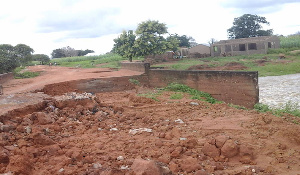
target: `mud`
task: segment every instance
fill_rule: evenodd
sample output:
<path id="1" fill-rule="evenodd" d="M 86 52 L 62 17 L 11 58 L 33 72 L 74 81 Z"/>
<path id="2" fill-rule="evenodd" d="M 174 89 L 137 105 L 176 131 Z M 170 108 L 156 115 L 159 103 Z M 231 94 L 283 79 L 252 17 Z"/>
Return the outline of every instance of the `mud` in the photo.
<path id="1" fill-rule="evenodd" d="M 134 90 L 119 92 L 101 93 L 94 95 L 86 93 L 71 93 L 46 99 L 37 104 L 14 110 L 0 116 L 0 140 L 0 172 L 16 174 L 147 174 L 155 173 L 156 174 L 284 174 L 297 174 L 300 170 L 300 151 L 299 126 L 283 119 L 269 114 L 260 114 L 255 111 L 240 110 L 224 104 L 218 104 L 212 105 L 203 101 L 191 100 L 187 94 L 181 100 L 171 100 L 170 95 L 174 92 L 165 92 L 159 96 L 157 101 L 136 95 L 139 93 L 152 93 L 156 90 L 138 87 Z"/>

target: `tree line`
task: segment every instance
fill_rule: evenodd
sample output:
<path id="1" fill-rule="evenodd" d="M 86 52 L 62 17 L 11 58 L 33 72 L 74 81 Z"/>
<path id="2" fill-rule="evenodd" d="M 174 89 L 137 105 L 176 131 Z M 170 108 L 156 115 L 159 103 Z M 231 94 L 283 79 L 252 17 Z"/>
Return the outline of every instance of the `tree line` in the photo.
<path id="1" fill-rule="evenodd" d="M 0 74 L 13 71 L 16 67 L 22 66 L 26 65 L 32 61 L 36 61 L 40 62 L 37 64 L 47 64 L 50 62 L 50 58 L 48 55 L 42 54 L 34 54 L 33 55 L 34 51 L 30 46 L 23 44 L 18 44 L 15 46 L 13 46 L 9 44 L 0 44 Z M 68 46 L 63 48 L 55 49 L 51 54 L 52 58 L 70 57 L 75 56 L 83 56 L 93 52 L 95 51 L 87 49 L 85 50 L 75 50 L 75 49 Z"/>
<path id="2" fill-rule="evenodd" d="M 66 47 L 65 47 L 53 50 L 51 54 L 52 58 L 56 58 L 69 57 L 80 56 L 84 56 L 88 54 L 89 53 L 94 53 L 94 51 L 92 50 L 87 49 L 85 50 L 76 50 L 73 48 L 69 46 L 68 46 Z"/>
<path id="3" fill-rule="evenodd" d="M 11 71 L 17 67 L 23 65 L 24 65 L 29 62 L 32 61 L 32 53 L 34 53 L 34 50 L 30 47 L 24 44 L 19 44 L 15 46 L 13 46 L 9 44 L 1 44 L 0 47 L 0 73 L 10 72 Z"/>

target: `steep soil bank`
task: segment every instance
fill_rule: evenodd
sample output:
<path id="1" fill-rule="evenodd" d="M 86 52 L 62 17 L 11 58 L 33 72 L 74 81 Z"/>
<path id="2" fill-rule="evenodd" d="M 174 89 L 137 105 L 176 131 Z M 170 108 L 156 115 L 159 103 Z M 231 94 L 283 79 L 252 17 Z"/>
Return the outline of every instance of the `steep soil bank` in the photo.
<path id="1" fill-rule="evenodd" d="M 211 105 L 205 102 L 192 100 L 187 97 L 179 100 L 170 100 L 170 92 L 166 92 L 159 96 L 159 102 L 144 97 L 136 96 L 136 92 L 150 93 L 154 90 L 140 88 L 135 90 L 123 92 L 101 93 L 96 95 L 71 93 L 67 95 L 44 100 L 38 104 L 15 110 L 1 116 L 0 159 L 0 173 L 12 172 L 16 174 L 135 174 L 152 174 L 196 174 L 256 174 L 297 174 L 300 170 L 300 140 L 298 136 L 300 126 L 268 114 L 261 114 L 254 111 L 241 110 L 222 104 Z"/>

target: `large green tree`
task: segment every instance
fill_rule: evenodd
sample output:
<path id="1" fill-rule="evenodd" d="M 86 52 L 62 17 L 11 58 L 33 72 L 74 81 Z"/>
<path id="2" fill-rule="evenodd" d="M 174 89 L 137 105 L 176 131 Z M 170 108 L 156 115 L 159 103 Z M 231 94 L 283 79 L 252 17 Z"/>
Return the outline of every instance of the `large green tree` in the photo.
<path id="1" fill-rule="evenodd" d="M 0 47 L 0 73 L 10 72 L 11 71 L 17 67 L 21 65 L 24 65 L 30 61 L 31 61 L 32 57 L 32 52 L 33 54 L 34 50 L 28 46 L 24 44 L 19 44 L 15 46 L 13 46 L 9 44 L 1 44 Z"/>
<path id="2" fill-rule="evenodd" d="M 198 44 L 196 43 L 194 38 L 190 37 L 189 37 L 186 35 L 181 35 L 181 36 L 177 34 L 174 34 L 176 35 L 172 35 L 179 41 L 179 47 L 188 47 L 186 48 L 192 47 L 196 45 Z"/>
<path id="3" fill-rule="evenodd" d="M 17 56 L 18 60 L 21 65 L 24 65 L 29 62 L 32 61 L 32 55 L 34 52 L 34 50 L 30 47 L 24 44 L 19 44 L 14 47 L 15 55 Z"/>
<path id="4" fill-rule="evenodd" d="M 162 23 L 159 23 L 159 21 L 149 20 L 139 24 L 136 30 L 137 39 L 136 39 L 134 47 L 138 48 L 137 53 L 137 55 L 141 56 L 152 55 L 161 54 L 165 52 L 165 51 L 169 49 L 168 46 L 166 39 L 162 36 L 168 33 L 167 29 L 166 24 Z"/>
<path id="5" fill-rule="evenodd" d="M 123 31 L 123 32 L 118 38 L 114 39 L 115 45 L 114 43 L 113 52 L 118 54 L 129 59 L 130 62 L 132 62 L 132 58 L 137 55 L 137 49 L 134 47 L 136 36 L 135 36 L 133 31 L 131 30 L 127 31 Z"/>
<path id="6" fill-rule="evenodd" d="M 157 21 L 149 20 L 139 24 L 134 34 L 132 30 L 127 31 L 123 31 L 123 32 L 118 38 L 114 39 L 115 44 L 112 51 L 119 54 L 124 57 L 128 57 L 131 62 L 134 56 L 142 56 L 159 54 L 163 53 L 168 50 L 176 50 L 178 46 L 179 41 L 175 37 L 171 36 L 166 39 L 163 35 L 167 34 L 167 28 L 164 23 L 160 23 Z"/>
<path id="7" fill-rule="evenodd" d="M 171 35 L 166 38 L 167 44 L 167 48 L 172 51 L 175 52 L 179 49 L 177 48 L 180 47 L 180 43 L 181 43 L 176 36 L 176 33 L 175 35 Z"/>
<path id="8" fill-rule="evenodd" d="M 256 15 L 249 14 L 245 14 L 237 18 L 234 18 L 233 26 L 227 30 L 229 39 L 233 39 L 244 38 L 262 36 L 269 36 L 273 34 L 273 30 L 272 29 L 266 30 L 262 30 L 262 24 L 270 25 L 269 24 L 265 17 L 263 17 Z"/>
<path id="9" fill-rule="evenodd" d="M 69 46 L 65 47 L 64 47 L 57 49 L 53 50 L 51 54 L 52 58 L 58 58 L 67 57 L 82 56 L 87 55 L 89 53 L 94 53 L 94 51 L 92 50 L 87 49 L 85 50 L 76 50 L 73 48 Z"/>

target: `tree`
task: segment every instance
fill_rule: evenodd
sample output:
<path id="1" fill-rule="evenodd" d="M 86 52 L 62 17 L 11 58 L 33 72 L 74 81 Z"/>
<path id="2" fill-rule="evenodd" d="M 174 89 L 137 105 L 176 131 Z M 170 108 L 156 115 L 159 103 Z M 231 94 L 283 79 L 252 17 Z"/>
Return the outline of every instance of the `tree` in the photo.
<path id="1" fill-rule="evenodd" d="M 34 50 L 28 46 L 24 44 L 19 44 L 14 47 L 15 54 L 17 57 L 20 64 L 23 65 L 31 61 L 32 59 L 32 53 L 34 53 Z"/>
<path id="2" fill-rule="evenodd" d="M 21 65 L 23 65 L 31 61 L 32 55 L 31 55 L 34 51 L 33 49 L 28 46 L 24 44 L 19 44 L 15 46 L 13 46 L 9 44 L 1 44 L 0 47 L 0 73 L 10 72 L 11 71 L 17 67 Z"/>
<path id="3" fill-rule="evenodd" d="M 114 43 L 113 52 L 118 54 L 122 56 L 123 57 L 129 58 L 129 61 L 132 62 L 132 58 L 137 55 L 137 52 L 135 47 L 134 47 L 136 36 L 135 36 L 133 31 L 131 30 L 127 31 L 129 32 L 123 31 L 123 32 L 118 38 L 114 39 L 115 45 Z"/>
<path id="4" fill-rule="evenodd" d="M 78 54 L 78 56 L 84 56 L 88 54 L 89 53 L 94 53 L 94 51 L 92 50 L 87 49 L 85 50 L 77 50 Z"/>
<path id="5" fill-rule="evenodd" d="M 269 36 L 273 34 L 273 30 L 272 29 L 266 30 L 260 30 L 262 29 L 262 25 L 260 24 L 265 24 L 269 25 L 269 22 L 265 19 L 267 18 L 256 15 L 246 14 L 245 14 L 240 17 L 236 18 L 234 18 L 233 26 L 227 30 L 229 39 L 233 39 L 244 38 L 262 36 Z"/>
<path id="6" fill-rule="evenodd" d="M 40 61 L 42 65 L 47 63 L 50 62 L 50 59 L 48 55 L 42 54 L 35 54 L 32 56 L 32 60 L 35 61 Z"/>
<path id="7" fill-rule="evenodd" d="M 167 33 L 167 29 L 166 24 L 162 23 L 160 23 L 157 21 L 148 20 L 139 24 L 137 29 L 136 32 L 137 38 L 135 42 L 134 46 L 136 49 L 137 55 L 140 56 L 152 55 L 161 54 L 170 49 L 170 46 L 167 41 L 163 36 L 163 35 Z M 174 48 L 173 45 L 172 48 Z"/>
<path id="8" fill-rule="evenodd" d="M 94 51 L 92 50 L 87 49 L 85 50 L 76 50 L 73 48 L 69 46 L 65 47 L 53 50 L 51 54 L 52 58 L 58 58 L 67 57 L 82 56 L 87 55 L 89 53 L 94 53 Z"/>
<path id="9" fill-rule="evenodd" d="M 176 36 L 176 34 L 174 35 L 170 35 L 170 36 L 166 38 L 167 44 L 167 48 L 173 51 L 174 52 L 176 52 L 178 50 L 178 46 L 180 46 L 180 42 Z"/>
<path id="10" fill-rule="evenodd" d="M 170 35 L 167 39 L 162 36 L 167 33 L 167 28 L 165 24 L 154 21 L 149 20 L 139 24 L 137 29 L 136 29 L 135 33 L 131 30 L 127 31 L 123 31 L 123 32 L 118 38 L 114 39 L 115 43 L 112 50 L 112 52 L 122 55 L 121 56 L 129 58 L 129 61 L 132 61 L 132 58 L 136 56 L 142 56 L 159 54 L 163 53 L 168 50 L 177 50 L 179 41 L 175 37 Z"/>
<path id="11" fill-rule="evenodd" d="M 53 58 L 60 58 L 65 57 L 64 53 L 63 53 L 62 49 L 56 49 L 52 51 L 51 56 Z"/>
<path id="12" fill-rule="evenodd" d="M 78 51 L 73 48 L 69 46 L 61 48 L 62 52 L 63 53 L 65 57 L 71 57 L 78 56 Z"/>
<path id="13" fill-rule="evenodd" d="M 179 47 L 185 47 L 189 48 L 194 46 L 198 44 L 196 43 L 194 38 L 186 36 L 187 35 L 183 35 L 181 36 L 177 34 L 174 35 L 174 36 L 178 41 L 179 39 Z"/>

